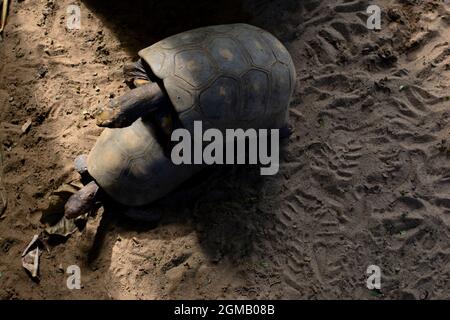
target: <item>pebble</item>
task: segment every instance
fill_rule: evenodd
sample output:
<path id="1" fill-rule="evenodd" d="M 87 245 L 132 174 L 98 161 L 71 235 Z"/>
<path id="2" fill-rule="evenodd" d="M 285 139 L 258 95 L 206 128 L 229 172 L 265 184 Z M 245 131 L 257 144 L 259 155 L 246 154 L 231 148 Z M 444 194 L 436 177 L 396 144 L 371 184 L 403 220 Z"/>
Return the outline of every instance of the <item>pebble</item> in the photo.
<path id="1" fill-rule="evenodd" d="M 74 161 L 74 165 L 75 169 L 78 173 L 83 174 L 87 172 L 87 156 L 86 154 L 82 154 L 82 155 L 77 156 Z"/>
<path id="2" fill-rule="evenodd" d="M 27 133 L 29 130 L 31 126 L 32 122 L 32 121 L 33 120 L 29 119 L 22 125 L 21 129 L 23 134 L 24 133 Z"/>

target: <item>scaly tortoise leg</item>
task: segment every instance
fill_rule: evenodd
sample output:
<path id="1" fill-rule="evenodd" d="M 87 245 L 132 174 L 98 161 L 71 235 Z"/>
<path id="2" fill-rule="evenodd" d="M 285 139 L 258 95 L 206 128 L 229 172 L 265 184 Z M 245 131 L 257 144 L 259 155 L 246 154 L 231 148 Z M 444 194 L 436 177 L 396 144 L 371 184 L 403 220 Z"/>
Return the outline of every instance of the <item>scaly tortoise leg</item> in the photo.
<path id="1" fill-rule="evenodd" d="M 112 99 L 107 105 L 99 109 L 95 116 L 97 120 L 97 125 L 104 127 L 109 127 L 114 128 L 125 127 L 130 125 L 139 118 L 149 114 L 156 110 L 170 106 L 170 101 L 165 92 L 161 89 L 157 83 L 149 82 L 130 91 L 117 98 Z"/>
<path id="2" fill-rule="evenodd" d="M 123 75 L 124 73 L 125 80 L 127 83 L 132 84 L 135 88 L 149 83 L 152 82 L 148 75 L 148 71 L 147 71 L 143 61 L 144 60 L 140 59 L 138 61 L 133 63 L 129 63 L 124 66 Z"/>

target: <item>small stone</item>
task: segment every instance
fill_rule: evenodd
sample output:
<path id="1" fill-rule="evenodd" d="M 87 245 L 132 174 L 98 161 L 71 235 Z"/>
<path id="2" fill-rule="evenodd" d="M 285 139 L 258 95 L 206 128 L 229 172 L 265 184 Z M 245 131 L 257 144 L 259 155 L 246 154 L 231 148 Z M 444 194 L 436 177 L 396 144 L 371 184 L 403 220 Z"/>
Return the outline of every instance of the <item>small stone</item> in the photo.
<path id="1" fill-rule="evenodd" d="M 29 130 L 31 126 L 32 122 L 32 121 L 33 120 L 29 119 L 22 125 L 21 129 L 22 133 L 27 133 Z"/>
<path id="2" fill-rule="evenodd" d="M 388 12 L 388 16 L 391 21 L 396 21 L 400 20 L 401 16 L 401 15 L 398 9 L 389 9 Z"/>
<path id="3" fill-rule="evenodd" d="M 82 155 L 77 156 L 74 161 L 74 166 L 76 171 L 81 175 L 82 175 L 86 174 L 88 170 L 87 165 L 87 156 L 86 154 L 82 154 Z"/>
<path id="4" fill-rule="evenodd" d="M 19 51 L 16 52 L 16 58 L 19 59 L 25 56 L 25 53 L 19 50 Z"/>
<path id="5" fill-rule="evenodd" d="M 40 79 L 45 77 L 48 72 L 48 68 L 45 66 L 41 66 L 38 68 L 37 75 L 39 79 L 40 77 Z"/>

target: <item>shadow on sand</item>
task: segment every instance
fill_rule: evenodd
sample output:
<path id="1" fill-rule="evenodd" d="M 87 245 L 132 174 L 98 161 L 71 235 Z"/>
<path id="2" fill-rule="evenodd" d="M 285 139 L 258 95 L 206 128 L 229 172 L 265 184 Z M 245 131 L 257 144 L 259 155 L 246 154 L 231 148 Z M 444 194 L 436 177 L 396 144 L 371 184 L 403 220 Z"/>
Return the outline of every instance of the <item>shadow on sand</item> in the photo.
<path id="1" fill-rule="evenodd" d="M 164 1 L 137 0 L 130 2 L 115 0 L 108 1 L 92 0 L 84 0 L 85 5 L 105 23 L 106 27 L 113 31 L 124 47 L 133 54 L 144 47 L 149 45 L 170 35 L 195 28 L 209 25 L 242 22 L 249 21 L 250 15 L 243 10 L 242 0 L 224 0 L 210 1 L 206 0 L 192 1 L 169 0 Z"/>

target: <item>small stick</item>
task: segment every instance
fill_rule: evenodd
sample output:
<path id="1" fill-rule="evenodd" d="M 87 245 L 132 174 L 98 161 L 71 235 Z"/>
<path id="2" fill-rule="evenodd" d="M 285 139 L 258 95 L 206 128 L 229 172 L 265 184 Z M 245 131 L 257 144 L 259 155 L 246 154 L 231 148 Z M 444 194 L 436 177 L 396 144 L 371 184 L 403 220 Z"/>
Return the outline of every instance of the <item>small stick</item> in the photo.
<path id="1" fill-rule="evenodd" d="M 7 13 L 8 9 L 8 0 L 3 0 L 3 3 L 1 17 L 0 34 L 3 32 L 5 26 Z"/>

